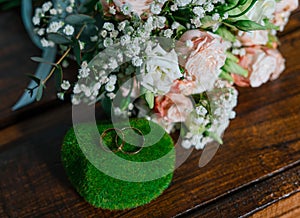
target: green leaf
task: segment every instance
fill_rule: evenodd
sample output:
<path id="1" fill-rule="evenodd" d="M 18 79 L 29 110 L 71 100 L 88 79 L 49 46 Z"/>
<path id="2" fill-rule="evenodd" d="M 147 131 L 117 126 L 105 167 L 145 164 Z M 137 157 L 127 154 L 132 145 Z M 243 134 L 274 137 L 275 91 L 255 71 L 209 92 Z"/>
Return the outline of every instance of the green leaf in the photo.
<path id="1" fill-rule="evenodd" d="M 41 83 L 41 79 L 32 74 L 25 74 L 31 79 L 38 85 Z"/>
<path id="2" fill-rule="evenodd" d="M 224 71 L 223 70 L 219 76 L 219 78 L 226 80 L 230 82 L 234 82 L 234 80 L 230 73 Z"/>
<path id="3" fill-rule="evenodd" d="M 49 40 L 53 41 L 56 44 L 70 44 L 72 41 L 70 39 L 63 35 L 58 33 L 49 33 L 47 36 Z"/>
<path id="4" fill-rule="evenodd" d="M 279 44 L 280 44 L 279 40 L 276 35 L 273 35 L 269 33 L 268 37 L 268 41 L 266 46 L 270 48 L 273 48 L 274 44 L 274 43 Z"/>
<path id="5" fill-rule="evenodd" d="M 81 25 L 91 23 L 95 23 L 95 19 L 94 19 L 91 17 L 87 15 L 81 14 L 72 14 L 70 15 L 65 18 L 65 22 L 73 25 Z"/>
<path id="6" fill-rule="evenodd" d="M 213 26 L 217 23 L 219 22 L 214 20 L 213 20 L 211 16 L 205 16 L 205 17 L 201 19 L 202 26 L 201 27 L 205 29 Z"/>
<path id="7" fill-rule="evenodd" d="M 237 63 L 239 60 L 237 57 L 230 52 L 226 52 L 226 54 L 227 58 Z"/>
<path id="8" fill-rule="evenodd" d="M 103 109 L 107 116 L 108 115 L 110 118 L 111 114 L 112 103 L 111 100 L 107 97 L 105 96 L 105 97 L 101 99 L 101 105 Z"/>
<path id="9" fill-rule="evenodd" d="M 238 20 L 238 21 L 230 23 L 229 24 L 234 26 L 238 29 L 246 32 L 250 31 L 261 30 L 267 30 L 272 29 L 272 28 L 265 26 L 262 25 L 253 21 L 249 20 Z"/>
<path id="10" fill-rule="evenodd" d="M 76 40 L 75 42 L 74 40 L 73 48 L 73 52 L 75 56 L 77 64 L 80 66 L 81 64 L 81 54 L 80 45 L 78 40 Z"/>
<path id="11" fill-rule="evenodd" d="M 38 88 L 37 92 L 36 101 L 40 101 L 43 95 L 44 86 L 42 82 L 41 82 Z"/>
<path id="12" fill-rule="evenodd" d="M 130 97 L 126 97 L 128 98 L 123 98 L 121 101 L 120 107 L 122 111 L 123 110 L 127 109 L 130 102 Z"/>
<path id="13" fill-rule="evenodd" d="M 57 91 L 60 91 L 61 89 L 61 85 L 63 78 L 63 71 L 61 66 L 59 65 L 58 65 L 54 72 L 55 79 L 55 83 Z"/>
<path id="14" fill-rule="evenodd" d="M 231 42 L 235 42 L 236 40 L 236 38 L 234 34 L 225 27 L 223 26 L 222 26 L 215 32 L 219 35 L 226 40 Z"/>
<path id="15" fill-rule="evenodd" d="M 102 6 L 101 2 L 98 0 L 84 0 L 80 5 L 78 11 L 81 14 L 89 14 L 89 13 L 94 11 L 96 6 L 98 9 L 99 5 Z"/>
<path id="16" fill-rule="evenodd" d="M 145 99 L 148 104 L 150 109 L 153 109 L 154 107 L 154 94 L 152 92 L 148 91 L 145 93 Z"/>
<path id="17" fill-rule="evenodd" d="M 232 73 L 240 75 L 244 77 L 247 77 L 248 75 L 248 71 L 242 67 L 237 63 L 231 60 L 232 59 L 227 59 L 224 66 L 222 68 L 225 72 Z"/>
<path id="18" fill-rule="evenodd" d="M 43 63 L 48 64 L 53 66 L 57 66 L 56 65 L 55 63 L 51 63 L 46 60 L 46 59 L 39 57 L 31 57 L 31 60 L 39 63 Z"/>
<path id="19" fill-rule="evenodd" d="M 207 132 L 209 137 L 213 139 L 220 144 L 223 144 L 223 141 L 220 136 L 213 132 Z"/>
<path id="20" fill-rule="evenodd" d="M 267 27 L 269 29 L 280 30 L 280 27 L 275 25 L 268 20 L 270 19 L 265 19 L 264 21 L 265 27 Z"/>

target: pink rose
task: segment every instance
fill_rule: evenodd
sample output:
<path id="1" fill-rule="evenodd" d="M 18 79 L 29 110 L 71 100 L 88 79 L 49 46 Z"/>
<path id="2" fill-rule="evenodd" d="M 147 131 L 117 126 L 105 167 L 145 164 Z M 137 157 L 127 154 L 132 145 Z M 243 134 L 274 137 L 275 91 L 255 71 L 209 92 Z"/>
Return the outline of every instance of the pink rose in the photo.
<path id="1" fill-rule="evenodd" d="M 283 31 L 284 28 L 287 23 L 292 11 L 296 10 L 297 9 L 299 4 L 298 0 L 281 0 L 280 2 L 276 3 L 276 8 L 273 23 L 278 26 L 279 26 L 281 31 Z"/>
<path id="2" fill-rule="evenodd" d="M 265 51 L 269 56 L 274 58 L 275 60 L 276 58 L 276 69 L 271 75 L 270 79 L 272 80 L 276 80 L 281 74 L 285 69 L 285 60 L 281 54 L 277 49 L 266 49 Z"/>
<path id="3" fill-rule="evenodd" d="M 200 93 L 204 91 L 212 89 L 215 82 L 217 80 L 220 73 L 220 68 L 225 64 L 226 56 L 226 52 L 228 45 L 222 38 L 216 35 L 207 32 L 203 32 L 198 30 L 190 30 L 183 34 L 177 46 L 177 52 L 179 53 L 181 66 L 184 66 L 185 70 L 185 80 L 194 83 L 192 93 Z"/>
<path id="4" fill-rule="evenodd" d="M 241 56 L 239 64 L 250 72 L 247 78 L 234 74 L 232 75 L 236 84 L 239 86 L 245 86 L 258 87 L 265 83 L 270 79 L 272 80 L 278 78 L 280 74 L 284 71 L 285 67 L 284 63 L 286 62 L 278 50 L 274 49 L 262 48 L 258 46 L 246 48 L 246 55 Z"/>
<path id="5" fill-rule="evenodd" d="M 276 5 L 276 8 L 275 13 L 287 12 L 291 12 L 297 9 L 299 4 L 298 0 L 283 0 L 279 1 Z"/>
<path id="6" fill-rule="evenodd" d="M 159 117 L 160 117 L 169 123 L 184 122 L 193 109 L 193 104 L 190 98 L 185 96 L 181 94 L 171 93 L 169 93 L 163 96 L 159 96 L 155 98 L 155 111 L 158 112 Z"/>
<path id="7" fill-rule="evenodd" d="M 268 41 L 268 31 L 264 30 L 259 30 L 259 31 L 241 32 L 240 33 L 238 39 L 241 41 L 242 45 L 247 46 L 262 45 L 266 45 Z"/>
<path id="8" fill-rule="evenodd" d="M 117 11 L 120 11 L 123 4 L 129 4 L 132 8 L 132 10 L 140 16 L 144 13 L 149 13 L 151 4 L 155 1 L 152 0 L 113 0 L 113 4 L 109 6 L 115 6 Z M 107 2 L 107 0 L 101 0 L 101 2 L 104 7 L 105 14 L 108 14 L 109 8 Z"/>

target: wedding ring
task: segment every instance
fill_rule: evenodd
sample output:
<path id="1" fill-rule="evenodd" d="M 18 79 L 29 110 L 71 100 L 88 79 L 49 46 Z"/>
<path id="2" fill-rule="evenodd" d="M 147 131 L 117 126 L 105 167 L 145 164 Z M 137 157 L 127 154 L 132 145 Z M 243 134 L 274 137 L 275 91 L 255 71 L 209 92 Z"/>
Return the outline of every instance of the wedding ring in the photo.
<path id="1" fill-rule="evenodd" d="M 124 139 L 125 136 L 124 132 L 129 129 L 133 129 L 131 130 L 138 132 L 138 134 L 142 136 L 143 140 L 142 144 L 137 146 L 134 146 L 138 148 L 137 150 L 132 152 L 130 151 L 125 151 L 124 152 L 123 147 L 126 142 L 126 141 L 123 140 L 123 143 L 122 146 L 119 147 L 121 152 L 125 154 L 132 155 L 138 154 L 143 148 L 143 147 L 145 143 L 145 138 L 143 134 L 139 129 L 132 127 L 124 127 L 126 128 L 122 128 L 121 130 L 124 137 L 122 138 Z"/>
<path id="2" fill-rule="evenodd" d="M 113 152 L 115 153 L 119 151 L 122 151 L 122 147 L 124 146 L 124 137 L 125 137 L 122 131 L 123 130 L 121 130 L 117 128 L 111 128 L 107 129 L 101 134 L 100 139 L 100 145 L 102 148 L 104 150 L 108 152 Z M 103 143 L 103 140 L 108 133 L 112 131 L 115 131 L 116 133 L 115 141 L 116 149 L 111 149 Z M 117 133 L 120 133 L 122 137 L 122 141 L 121 145 L 118 145 L 118 138 L 119 134 Z"/>

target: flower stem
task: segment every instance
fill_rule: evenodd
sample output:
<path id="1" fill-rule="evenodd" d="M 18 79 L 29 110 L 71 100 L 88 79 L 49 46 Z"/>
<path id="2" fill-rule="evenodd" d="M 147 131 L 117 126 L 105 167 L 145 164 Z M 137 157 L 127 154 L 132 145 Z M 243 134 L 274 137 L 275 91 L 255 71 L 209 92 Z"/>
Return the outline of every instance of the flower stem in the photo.
<path id="1" fill-rule="evenodd" d="M 42 83 L 45 84 L 52 76 L 57 68 L 57 64 L 58 66 L 65 58 L 69 53 L 71 51 L 72 47 L 73 46 L 69 46 L 69 47 L 64 53 L 60 59 L 55 63 L 56 66 L 52 68 L 52 69 L 49 74 L 43 81 Z M 85 25 L 83 25 L 78 33 L 75 38 L 78 40 L 82 33 L 85 27 Z"/>

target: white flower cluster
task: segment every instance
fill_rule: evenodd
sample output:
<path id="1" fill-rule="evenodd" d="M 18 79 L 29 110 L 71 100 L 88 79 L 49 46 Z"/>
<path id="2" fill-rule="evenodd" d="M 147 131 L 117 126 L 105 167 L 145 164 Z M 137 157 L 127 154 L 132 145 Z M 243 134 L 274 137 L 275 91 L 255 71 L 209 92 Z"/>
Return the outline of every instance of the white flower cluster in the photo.
<path id="1" fill-rule="evenodd" d="M 203 25 L 207 25 L 206 23 L 202 23 L 202 19 L 206 17 L 210 17 L 213 30 L 214 31 L 218 28 L 222 19 L 227 19 L 228 17 L 228 13 L 221 14 L 220 15 L 216 9 L 216 5 L 225 3 L 225 0 L 175 0 L 173 5 L 171 5 L 170 9 L 175 12 L 176 11 L 183 8 L 190 8 L 192 11 L 194 15 L 192 19 L 190 21 L 191 26 L 190 27 L 194 28 L 194 27 L 198 28 L 202 26 Z M 186 26 L 189 27 L 189 25 Z"/>
<path id="2" fill-rule="evenodd" d="M 202 101 L 202 104 L 206 104 L 205 106 L 201 105 L 196 107 L 194 112 L 189 116 L 185 124 L 188 128 L 188 132 L 185 137 L 182 143 L 182 146 L 188 149 L 193 146 L 197 149 L 203 149 L 206 144 L 211 142 L 217 140 L 221 139 L 222 135 L 228 126 L 231 119 L 235 119 L 235 113 L 232 109 L 237 106 L 237 101 L 238 93 L 236 89 L 224 81 L 218 80 L 215 85 L 215 89 L 207 93 L 209 97 L 208 101 Z M 207 110 L 207 106 L 208 104 L 211 111 L 211 115 Z"/>
<path id="3" fill-rule="evenodd" d="M 111 74 L 110 73 L 115 71 L 124 63 L 129 61 L 133 68 L 142 68 L 148 65 L 147 72 L 141 71 L 146 75 L 155 79 L 162 78 L 170 78 L 164 81 L 168 82 L 168 86 L 162 85 L 161 88 L 155 88 L 157 93 L 166 93 L 170 88 L 173 81 L 181 76 L 177 60 L 177 54 L 173 51 L 170 57 L 163 55 L 168 53 L 160 48 L 160 54 L 156 54 L 155 46 L 157 44 L 151 40 L 152 31 L 163 29 L 166 25 L 166 17 L 154 16 L 154 15 L 147 18 L 146 22 L 142 22 L 138 17 L 136 22 L 130 22 L 127 20 L 120 22 L 117 26 L 111 22 L 105 22 L 101 31 L 99 31 L 99 36 L 103 44 L 105 58 L 96 57 L 89 66 L 93 66 L 97 65 L 97 69 L 92 69 L 81 66 L 83 67 L 79 70 L 79 79 L 80 79 L 76 85 L 76 92 L 74 92 L 73 103 L 79 104 L 81 100 L 87 98 L 91 101 L 95 101 L 98 93 L 93 92 L 95 84 L 90 81 L 98 81 L 101 86 L 103 85 L 107 96 L 112 99 L 115 97 L 114 93 L 117 81 L 117 77 L 111 78 L 107 76 Z M 155 55 L 164 56 L 165 64 L 169 65 L 168 69 L 169 73 L 165 71 L 161 71 L 159 67 L 153 68 L 149 66 L 155 66 L 151 63 Z M 145 87 L 152 88 L 156 87 L 157 83 L 153 80 L 143 80 L 149 83 L 144 83 Z M 83 86 L 85 90 L 87 89 L 90 91 L 84 91 L 78 92 L 78 87 L 80 87 Z M 91 70 L 94 74 L 89 74 Z M 172 61 L 172 63 L 167 63 L 168 61 Z M 158 74 L 162 76 L 157 77 Z"/>
<path id="4" fill-rule="evenodd" d="M 75 0 L 68 0 L 66 1 L 65 2 L 66 6 L 64 7 L 58 4 L 54 9 L 54 4 L 50 1 L 46 2 L 39 8 L 35 8 L 35 13 L 32 19 L 34 26 L 36 26 L 35 30 L 37 34 L 41 37 L 41 43 L 43 47 L 53 47 L 56 45 L 50 40 L 46 39 L 46 34 L 53 33 L 59 33 L 63 34 L 67 36 L 71 36 L 75 33 L 75 29 L 72 25 L 66 24 L 63 21 L 64 17 L 68 15 L 69 14 L 73 13 L 75 6 Z M 48 24 L 46 28 L 44 24 Z M 55 20 L 50 18 L 55 17 Z"/>

